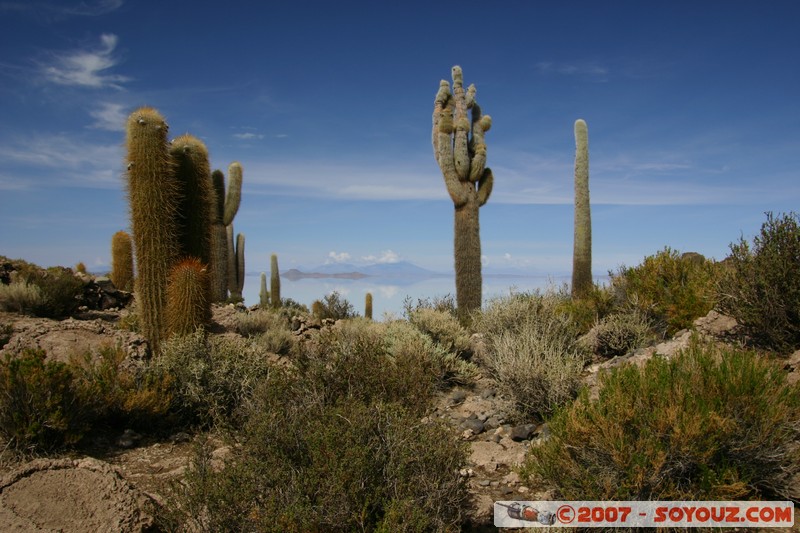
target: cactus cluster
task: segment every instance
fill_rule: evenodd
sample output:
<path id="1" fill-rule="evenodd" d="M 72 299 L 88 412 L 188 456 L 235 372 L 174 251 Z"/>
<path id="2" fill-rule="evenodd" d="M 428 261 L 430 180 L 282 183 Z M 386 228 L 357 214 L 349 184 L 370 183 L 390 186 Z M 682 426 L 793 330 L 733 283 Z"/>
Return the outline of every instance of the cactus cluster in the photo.
<path id="1" fill-rule="evenodd" d="M 212 263 L 214 274 L 214 285 L 213 296 L 215 301 L 226 301 L 230 285 L 236 285 L 236 280 L 230 278 L 229 259 L 229 251 L 234 245 L 231 229 L 231 236 L 229 240 L 227 227 L 231 226 L 240 206 L 243 172 L 240 162 L 234 162 L 229 165 L 228 172 L 228 183 L 226 188 L 225 175 L 221 170 L 215 170 L 212 174 L 211 179 L 216 199 L 213 207 L 211 238 L 213 252 L 212 257 Z"/>
<path id="2" fill-rule="evenodd" d="M 227 286 L 229 280 L 225 224 L 231 224 L 240 203 L 242 166 L 235 162 L 230 168 L 231 182 L 226 193 L 223 178 L 211 174 L 207 147 L 197 138 L 188 134 L 178 137 L 171 144 L 167 140 L 168 127 L 162 116 L 154 108 L 144 107 L 135 111 L 129 116 L 126 127 L 127 164 L 127 184 L 137 268 L 135 290 L 143 333 L 149 341 L 152 351 L 158 354 L 160 342 L 169 335 L 188 333 L 209 322 L 211 314 L 211 302 L 219 297 L 219 286 Z M 112 240 L 112 253 L 114 264 L 114 282 L 121 288 L 129 287 L 133 272 L 130 244 L 126 244 L 126 234 L 119 232 Z M 244 275 L 244 237 L 240 234 L 231 257 L 234 261 L 235 293 L 241 297 Z"/>
<path id="3" fill-rule="evenodd" d="M 479 222 L 479 210 L 489 199 L 493 185 L 493 174 L 486 164 L 486 153 L 485 134 L 491 127 L 490 115 L 483 115 L 477 103 L 475 85 L 470 85 L 466 92 L 463 86 L 463 74 L 460 66 L 453 66 L 452 71 L 453 86 L 451 94 L 450 84 L 446 80 L 442 80 L 434 101 L 432 140 L 435 158 L 442 172 L 445 184 L 455 209 L 454 238 L 454 251 L 457 305 L 460 318 L 465 319 L 471 311 L 480 309 L 482 300 L 481 253 Z"/>
<path id="4" fill-rule="evenodd" d="M 237 234 L 235 240 L 233 236 L 234 232 L 233 224 L 226 226 L 227 246 L 227 273 L 228 289 L 230 293 L 230 299 L 242 301 L 243 286 L 245 278 L 245 264 L 244 259 L 245 237 L 243 234 Z"/>

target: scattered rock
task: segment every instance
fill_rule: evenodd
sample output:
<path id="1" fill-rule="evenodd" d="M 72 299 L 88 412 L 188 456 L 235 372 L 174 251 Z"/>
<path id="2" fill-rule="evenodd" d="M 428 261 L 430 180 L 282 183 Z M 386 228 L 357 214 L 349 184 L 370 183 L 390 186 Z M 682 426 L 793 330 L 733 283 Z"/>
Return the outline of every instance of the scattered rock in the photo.
<path id="1" fill-rule="evenodd" d="M 450 395 L 448 399 L 448 405 L 454 406 L 463 403 L 467 397 L 467 393 L 463 390 L 454 390 Z"/>
<path id="2" fill-rule="evenodd" d="M 523 424 L 512 427 L 510 435 L 511 439 L 518 442 L 522 441 L 529 440 L 533 437 L 536 431 L 536 424 Z"/>
<path id="3" fill-rule="evenodd" d="M 484 423 L 479 420 L 480 419 L 474 418 L 476 419 L 468 419 L 464 421 L 461 425 L 462 428 L 467 429 L 472 431 L 474 435 L 478 435 L 484 431 Z"/>

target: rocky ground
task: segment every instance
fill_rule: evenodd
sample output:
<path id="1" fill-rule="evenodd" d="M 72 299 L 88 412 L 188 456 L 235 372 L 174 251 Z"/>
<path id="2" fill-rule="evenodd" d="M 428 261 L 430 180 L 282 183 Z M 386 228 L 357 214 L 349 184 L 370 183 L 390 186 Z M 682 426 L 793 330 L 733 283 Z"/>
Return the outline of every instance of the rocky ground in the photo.
<path id="1" fill-rule="evenodd" d="M 221 468 L 231 449 L 221 439 L 212 435 L 191 435 L 181 432 L 159 441 L 127 430 L 121 433 L 95 436 L 80 453 L 61 458 L 48 458 L 22 463 L 7 452 L 0 455 L 0 531 L 103 531 L 138 532 L 152 529 L 154 506 L 163 501 L 170 482 L 180 480 L 188 464 L 195 441 L 202 440 L 212 444 L 214 462 Z M 514 469 L 523 459 L 528 448 L 539 444 L 549 435 L 546 425 L 527 424 L 514 425 L 509 422 L 510 400 L 502 396 L 491 378 L 483 375 L 472 387 L 459 387 L 441 394 L 435 408 L 429 416 L 443 419 L 453 425 L 458 436 L 470 445 L 470 463 L 460 472 L 467 480 L 472 500 L 470 519 L 474 531 L 491 530 L 493 502 L 499 500 L 541 500 L 554 498 L 547 487 L 525 486 Z M 0 314 L 0 323 L 13 323 L 13 333 L 0 354 L 15 353 L 24 347 L 41 347 L 53 358 L 67 360 L 76 353 L 105 344 L 122 345 L 133 363 L 145 356 L 145 342 L 139 335 L 118 328 L 119 310 L 84 312 L 82 317 L 60 321 Z M 587 367 L 584 380 L 591 388 L 600 369 L 627 363 L 641 364 L 656 353 L 668 356 L 687 345 L 691 333 L 687 331 L 678 334 L 670 341 Z M 713 313 L 695 323 L 695 329 L 703 335 L 723 340 L 736 326 L 732 319 Z M 216 333 L 233 330 L 236 311 L 233 307 L 220 307 L 215 310 Z M 794 382 L 800 377 L 800 351 L 786 360 L 786 369 Z M 296 324 L 299 333 L 308 325 Z M 794 529 L 800 529 L 800 512 L 798 518 Z"/>

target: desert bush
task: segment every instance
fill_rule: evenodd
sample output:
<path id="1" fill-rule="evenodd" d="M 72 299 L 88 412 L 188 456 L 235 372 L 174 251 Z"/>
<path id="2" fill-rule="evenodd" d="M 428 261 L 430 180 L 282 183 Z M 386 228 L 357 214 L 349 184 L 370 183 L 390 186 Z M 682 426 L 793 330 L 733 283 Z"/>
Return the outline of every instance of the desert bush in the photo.
<path id="1" fill-rule="evenodd" d="M 172 381 L 170 388 L 172 399 L 171 411 L 179 416 L 183 422 L 205 425 L 214 423 L 223 426 L 236 425 L 238 408 L 251 396 L 258 382 L 268 375 L 270 367 L 265 352 L 253 343 L 241 338 L 223 336 L 207 338 L 202 329 L 192 334 L 171 339 L 164 344 L 161 355 L 152 363 L 149 371 L 152 380 L 168 379 Z"/>
<path id="2" fill-rule="evenodd" d="M 584 336 L 580 340 L 580 344 L 590 352 L 604 358 L 609 358 L 625 354 L 632 350 L 643 346 L 653 339 L 650 321 L 635 309 L 630 311 L 611 314 L 606 316 L 597 322 L 595 326 Z"/>
<path id="3" fill-rule="evenodd" d="M 355 391 L 338 389 L 336 396 L 319 396 L 318 389 L 326 384 L 306 375 L 275 372 L 263 383 L 248 410 L 249 415 L 241 440 L 241 446 L 220 472 L 212 468 L 208 449 L 196 451 L 177 502 L 191 526 L 201 531 L 409 531 L 433 531 L 456 530 L 460 524 L 467 496 L 465 484 L 458 472 L 466 462 L 466 446 L 453 438 L 448 428 L 438 423 L 421 423 L 419 414 L 396 403 L 387 403 L 373 398 L 366 401 Z"/>
<path id="4" fill-rule="evenodd" d="M 559 288 L 554 294 L 558 296 L 559 303 L 555 309 L 570 316 L 579 334 L 585 334 L 599 321 L 617 310 L 615 294 L 610 286 L 595 283 L 581 298 L 573 299 L 566 285 Z"/>
<path id="5" fill-rule="evenodd" d="M 443 388 L 455 385 L 465 385 L 473 383 L 479 372 L 478 367 L 473 363 L 464 359 L 459 355 L 444 348 L 441 344 L 434 342 L 432 338 L 408 322 L 401 320 L 386 322 L 384 338 L 387 353 L 396 360 L 417 360 L 434 375 L 437 387 Z"/>
<path id="6" fill-rule="evenodd" d="M 319 305 L 316 310 L 317 318 L 322 319 L 331 319 L 336 320 L 352 318 L 357 316 L 353 306 L 349 301 L 340 295 L 336 290 L 327 295 L 321 300 Z"/>
<path id="7" fill-rule="evenodd" d="M 126 352 L 119 346 L 103 346 L 96 350 L 73 357 L 70 366 L 75 376 L 82 395 L 91 411 L 93 422 L 140 430 L 149 430 L 169 427 L 176 421 L 171 412 L 173 403 L 172 392 L 173 378 L 165 373 L 148 373 L 147 369 L 125 364 Z"/>
<path id="8" fill-rule="evenodd" d="M 447 351 L 456 355 L 467 354 L 470 350 L 470 336 L 467 330 L 463 328 L 456 317 L 448 312 L 431 308 L 421 308 L 410 313 L 409 322 L 426 334 L 437 344 Z"/>
<path id="9" fill-rule="evenodd" d="M 84 282 L 73 274 L 71 269 L 63 267 L 51 267 L 44 270 L 34 270 L 27 273 L 24 279 L 40 288 L 42 296 L 42 301 L 33 311 L 38 316 L 52 318 L 61 318 L 72 315 L 79 305 L 79 298 L 83 292 Z"/>
<path id="10" fill-rule="evenodd" d="M 613 287 L 621 304 L 637 309 L 653 321 L 655 326 L 666 335 L 671 335 L 682 329 L 690 327 L 695 319 L 706 315 L 716 305 L 716 292 L 715 287 L 718 269 L 715 263 L 696 255 L 687 254 L 683 256 L 677 251 L 668 247 L 652 256 L 647 256 L 641 264 L 635 267 L 620 267 L 616 273 L 610 273 Z"/>
<path id="11" fill-rule="evenodd" d="M 739 500 L 768 498 L 797 499 L 800 495 L 792 478 L 800 473 L 800 387 L 788 384 L 781 368 L 751 352 L 702 344 L 695 339 L 689 348 L 670 359 L 655 356 L 643 367 L 628 365 L 600 375 L 599 399 L 593 402 L 585 389 L 576 402 L 557 413 L 550 422 L 551 437 L 540 446 L 531 448 L 521 471 L 527 482 L 545 482 L 554 484 L 564 499 L 613 500 Z"/>
<path id="12" fill-rule="evenodd" d="M 491 301 L 485 311 L 475 316 L 474 324 L 486 341 L 485 363 L 496 379 L 501 390 L 513 398 L 517 409 L 517 416 L 521 419 L 546 416 L 559 406 L 573 398 L 577 392 L 579 377 L 585 358 L 577 346 L 578 329 L 571 317 L 560 309 L 561 297 L 553 292 L 542 294 L 537 292 L 530 294 L 516 294 Z"/>
<path id="13" fill-rule="evenodd" d="M 410 316 L 416 311 L 427 309 L 438 311 L 445 312 L 457 318 L 457 306 L 454 296 L 450 294 L 441 296 L 418 298 L 415 304 L 411 297 L 407 296 L 404 300 L 403 305 L 405 318 L 410 320 Z"/>
<path id="14" fill-rule="evenodd" d="M 236 317 L 236 331 L 246 337 L 250 337 L 258 335 L 274 329 L 288 329 L 288 325 L 285 318 L 278 313 L 270 310 L 261 309 L 244 313 L 238 313 Z"/>
<path id="15" fill-rule="evenodd" d="M 752 246 L 742 237 L 738 243 L 731 243 L 731 255 L 724 263 L 725 268 L 719 284 L 720 310 L 735 318 L 751 341 L 759 345 L 787 352 L 800 345 L 800 229 L 798 215 L 794 213 L 777 216 L 767 213 L 767 221 L 763 224 L 759 235 L 754 237 Z"/>
<path id="16" fill-rule="evenodd" d="M 40 308 L 44 302 L 44 298 L 41 289 L 36 285 L 23 281 L 15 281 L 8 285 L 0 284 L 0 310 L 4 311 L 29 314 L 34 312 Z"/>
<path id="17" fill-rule="evenodd" d="M 7 355 L 0 365 L 0 432 L 7 442 L 7 446 L 20 451 L 45 451 L 76 443 L 83 436 L 89 425 L 90 412 L 71 371 L 66 363 L 45 360 L 47 355 L 41 350 L 26 349 L 17 356 Z"/>

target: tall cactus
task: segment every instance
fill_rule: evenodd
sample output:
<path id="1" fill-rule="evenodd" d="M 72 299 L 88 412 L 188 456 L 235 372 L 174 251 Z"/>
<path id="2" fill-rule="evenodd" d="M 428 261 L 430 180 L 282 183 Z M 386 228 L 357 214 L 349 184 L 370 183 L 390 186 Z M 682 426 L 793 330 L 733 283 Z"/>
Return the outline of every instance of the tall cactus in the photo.
<path id="1" fill-rule="evenodd" d="M 276 254 L 271 254 L 271 269 L 270 287 L 272 307 L 277 309 L 281 307 L 280 284 L 280 275 L 278 267 L 278 259 Z"/>
<path id="2" fill-rule="evenodd" d="M 479 208 L 488 201 L 493 185 L 493 174 L 486 164 L 486 146 L 483 135 L 492 127 L 490 115 L 483 115 L 475 99 L 476 91 L 474 84 L 464 91 L 462 69 L 455 65 L 452 69 L 453 89 L 451 94 L 449 82 L 442 80 L 434 102 L 432 137 L 435 158 L 442 172 L 445 184 L 455 209 L 454 236 L 454 251 L 456 294 L 459 317 L 464 321 L 472 310 L 480 309 L 482 300 L 481 253 L 479 222 Z"/>
<path id="3" fill-rule="evenodd" d="M 365 298 L 365 318 L 369 320 L 373 320 L 373 297 L 371 293 L 367 291 Z"/>
<path id="4" fill-rule="evenodd" d="M 170 152 L 174 164 L 176 181 L 179 188 L 179 202 L 176 223 L 179 250 L 177 254 L 181 257 L 191 256 L 198 259 L 206 265 L 210 265 L 212 259 L 211 246 L 212 210 L 214 206 L 214 192 L 210 178 L 209 158 L 207 148 L 201 140 L 191 135 L 187 134 L 178 137 L 172 141 Z"/>
<path id="5" fill-rule="evenodd" d="M 588 294 L 593 285 L 591 261 L 591 221 L 589 187 L 588 130 L 586 122 L 579 118 L 575 123 L 574 130 L 576 144 L 575 167 L 575 177 L 574 240 L 572 286 L 571 293 L 573 298 L 580 298 Z"/>
<path id="6" fill-rule="evenodd" d="M 127 188 L 131 212 L 133 239 L 136 251 L 137 269 L 135 291 L 142 332 L 154 353 L 158 353 L 160 342 L 165 332 L 164 310 L 166 305 L 167 279 L 176 254 L 176 240 L 175 217 L 178 200 L 167 139 L 168 127 L 163 117 L 154 108 L 144 107 L 132 112 L 126 123 L 127 173 Z"/>
<path id="7" fill-rule="evenodd" d="M 212 259 L 214 275 L 214 301 L 222 301 L 226 299 L 229 285 L 228 274 L 228 249 L 234 242 L 227 242 L 226 227 L 231 225 L 240 205 L 243 171 L 240 163 L 234 162 L 229 165 L 228 173 L 229 177 L 228 184 L 226 189 L 224 172 L 216 169 L 212 174 L 212 184 L 216 197 L 212 219 Z"/>
<path id="8" fill-rule="evenodd" d="M 228 288 L 231 299 L 242 300 L 243 287 L 245 278 L 245 260 L 244 256 L 245 238 L 241 233 L 236 236 L 235 245 L 233 236 L 234 230 L 233 225 L 228 225 L 226 228 L 228 247 Z"/>
<path id="9" fill-rule="evenodd" d="M 267 288 L 267 280 L 266 273 L 261 272 L 260 277 L 260 283 L 259 302 L 260 308 L 265 309 L 269 307 L 269 302 L 270 296 L 269 292 Z"/>
<path id="10" fill-rule="evenodd" d="M 211 316 L 210 285 L 209 281 L 210 275 L 207 266 L 198 259 L 193 257 L 187 257 L 175 265 L 171 271 L 168 286 L 167 313 L 168 335 L 173 336 L 179 336 L 193 333 L 197 328 L 204 327 L 210 322 Z"/>
<path id="11" fill-rule="evenodd" d="M 118 231 L 112 237 L 111 247 L 112 253 L 112 265 L 111 278 L 112 282 L 117 289 L 128 291 L 133 291 L 134 270 L 133 263 L 133 245 L 130 235 L 124 231 Z"/>

